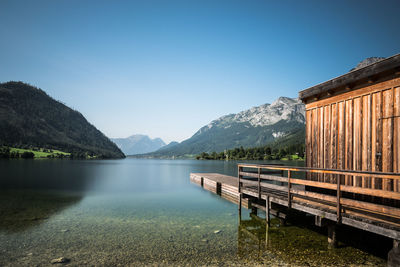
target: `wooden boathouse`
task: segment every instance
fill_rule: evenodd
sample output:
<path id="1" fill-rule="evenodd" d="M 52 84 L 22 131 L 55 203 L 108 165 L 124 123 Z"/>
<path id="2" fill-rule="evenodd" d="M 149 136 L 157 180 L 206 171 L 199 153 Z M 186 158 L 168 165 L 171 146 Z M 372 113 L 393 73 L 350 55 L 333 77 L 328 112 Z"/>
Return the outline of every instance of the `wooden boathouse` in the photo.
<path id="1" fill-rule="evenodd" d="M 328 241 L 334 247 L 336 242 L 335 226 L 343 224 L 393 239 L 393 249 L 388 253 L 388 266 L 400 266 L 400 54 L 398 54 L 299 92 L 299 98 L 306 104 L 306 167 L 297 167 L 250 164 L 238 164 L 238 177 L 224 176 L 222 180 L 218 174 L 191 174 L 191 181 L 232 201 L 239 203 L 239 215 L 243 204 L 252 208 L 255 212 L 260 209 L 265 211 L 267 224 L 271 214 L 284 219 L 293 210 L 315 215 L 315 225 L 328 226 Z"/>
<path id="2" fill-rule="evenodd" d="M 363 171 L 394 172 L 399 173 L 400 167 L 400 54 L 351 72 L 300 92 L 299 97 L 306 105 L 306 163 L 307 167 L 330 169 L 339 169 Z M 383 190 L 389 192 L 400 192 L 400 181 L 393 179 L 378 179 L 373 176 L 364 178 L 351 176 L 341 177 L 341 184 L 364 188 Z M 335 177 L 327 175 L 312 175 L 314 181 L 326 181 Z"/>

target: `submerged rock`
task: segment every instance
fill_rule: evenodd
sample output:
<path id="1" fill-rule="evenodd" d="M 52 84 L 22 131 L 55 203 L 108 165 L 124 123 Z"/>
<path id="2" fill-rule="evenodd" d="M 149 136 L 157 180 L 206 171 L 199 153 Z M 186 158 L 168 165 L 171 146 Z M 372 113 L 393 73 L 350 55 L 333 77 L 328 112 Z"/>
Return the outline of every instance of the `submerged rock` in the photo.
<path id="1" fill-rule="evenodd" d="M 222 231 L 221 230 L 218 230 L 214 231 L 214 234 L 218 234 Z"/>
<path id="2" fill-rule="evenodd" d="M 58 258 L 51 260 L 52 265 L 53 264 L 66 263 L 70 262 L 70 259 L 63 257 L 59 257 L 61 258 Z"/>

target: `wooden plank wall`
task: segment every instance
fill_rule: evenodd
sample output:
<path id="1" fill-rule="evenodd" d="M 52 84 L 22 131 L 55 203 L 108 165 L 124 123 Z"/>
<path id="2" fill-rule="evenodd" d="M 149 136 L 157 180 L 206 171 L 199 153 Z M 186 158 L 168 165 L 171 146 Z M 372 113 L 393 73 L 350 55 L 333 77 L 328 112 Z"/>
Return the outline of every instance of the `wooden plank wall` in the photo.
<path id="1" fill-rule="evenodd" d="M 393 172 L 400 172 L 400 78 L 391 80 L 369 86 L 306 105 L 306 164 L 310 167 L 355 170 Z M 341 183 L 359 187 L 379 189 L 400 192 L 400 182 L 389 179 L 382 179 L 371 177 L 363 177 L 341 176 Z M 332 175 L 308 174 L 307 179 L 335 183 L 337 178 Z"/>
<path id="2" fill-rule="evenodd" d="M 394 126 L 393 145 L 393 172 L 399 173 L 400 171 L 400 87 L 395 87 L 394 90 L 394 109 L 393 107 L 394 115 Z M 394 191 L 399 192 L 400 192 L 400 181 L 397 181 L 394 186 Z"/>

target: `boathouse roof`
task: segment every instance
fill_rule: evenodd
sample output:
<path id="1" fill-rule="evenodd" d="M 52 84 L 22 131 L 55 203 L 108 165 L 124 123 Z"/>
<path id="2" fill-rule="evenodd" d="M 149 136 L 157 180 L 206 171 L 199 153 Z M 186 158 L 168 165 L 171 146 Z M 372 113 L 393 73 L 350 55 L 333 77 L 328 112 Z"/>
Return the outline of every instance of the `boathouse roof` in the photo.
<path id="1" fill-rule="evenodd" d="M 366 84 L 371 84 L 386 77 L 389 77 L 394 74 L 400 74 L 400 53 L 358 69 L 353 70 L 345 74 L 299 92 L 299 98 L 304 102 L 308 102 L 311 100 L 317 100 L 353 90 L 361 88 Z"/>

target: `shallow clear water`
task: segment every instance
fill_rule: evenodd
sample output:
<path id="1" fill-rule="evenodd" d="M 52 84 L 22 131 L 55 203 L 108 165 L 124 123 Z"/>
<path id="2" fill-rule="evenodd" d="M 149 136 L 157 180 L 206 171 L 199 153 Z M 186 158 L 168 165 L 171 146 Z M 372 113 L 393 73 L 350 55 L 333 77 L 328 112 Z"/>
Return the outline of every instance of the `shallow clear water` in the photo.
<path id="1" fill-rule="evenodd" d="M 191 183 L 189 179 L 190 172 L 217 172 L 236 176 L 236 162 L 181 160 L 150 160 L 129 158 L 121 160 L 83 161 L 61 160 L 0 160 L 0 266 L 15 266 L 50 265 L 52 259 L 63 257 L 70 259 L 69 266 L 88 265 L 174 265 L 227 265 L 289 265 L 312 266 L 385 265 L 384 260 L 349 246 L 343 246 L 338 249 L 328 250 L 325 235 L 300 226 L 281 226 L 276 222 L 266 231 L 264 224 L 250 218 L 248 211 L 242 214 L 243 222 L 238 220 L 237 206 Z"/>

